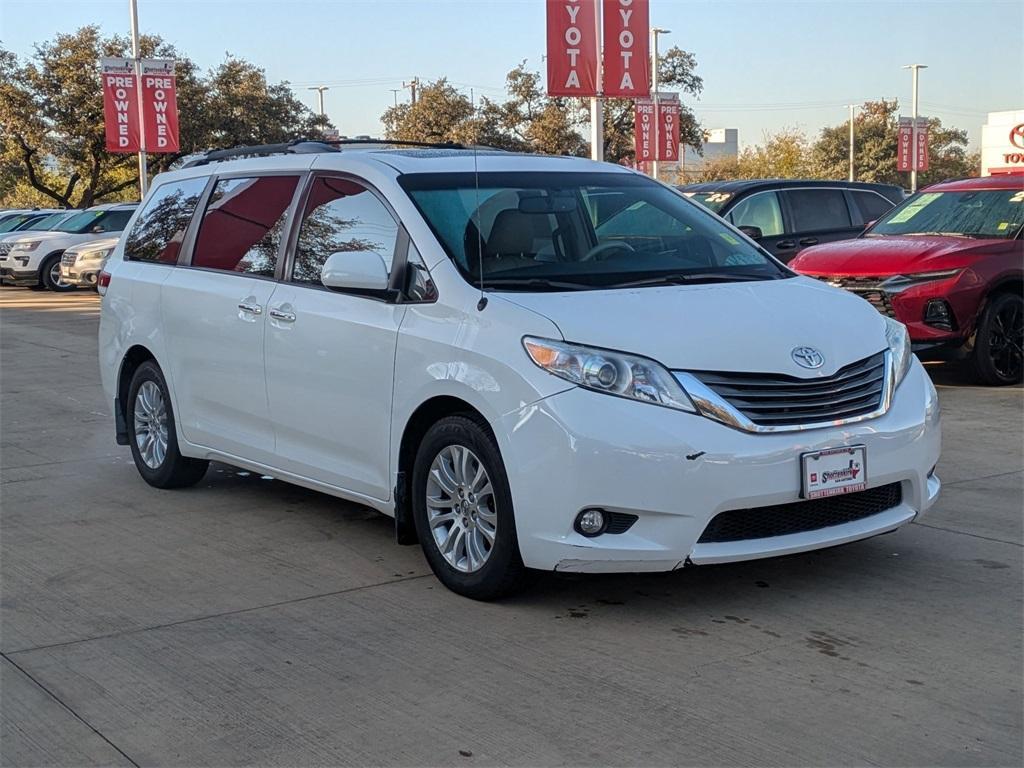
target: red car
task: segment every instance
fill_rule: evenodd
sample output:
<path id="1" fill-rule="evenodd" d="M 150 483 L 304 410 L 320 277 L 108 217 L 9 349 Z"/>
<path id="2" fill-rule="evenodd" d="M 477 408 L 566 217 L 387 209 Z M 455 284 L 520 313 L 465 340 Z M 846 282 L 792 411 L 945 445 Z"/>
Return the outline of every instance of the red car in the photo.
<path id="1" fill-rule="evenodd" d="M 797 271 L 860 294 L 884 314 L 902 321 L 908 328 L 915 352 L 923 359 L 968 359 L 980 381 L 998 386 L 1022 381 L 1024 332 L 1024 176 L 1016 175 L 943 182 L 922 190 L 869 226 L 859 238 L 808 248 L 788 265 Z"/>

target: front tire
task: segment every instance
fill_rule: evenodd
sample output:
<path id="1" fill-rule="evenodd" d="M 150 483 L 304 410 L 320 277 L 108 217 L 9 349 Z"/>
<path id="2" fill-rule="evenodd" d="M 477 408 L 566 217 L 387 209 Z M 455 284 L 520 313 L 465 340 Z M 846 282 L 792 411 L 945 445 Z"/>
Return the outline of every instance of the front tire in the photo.
<path id="1" fill-rule="evenodd" d="M 412 501 L 416 530 L 428 563 L 441 582 L 454 592 L 477 600 L 489 600 L 510 594 L 523 586 L 528 576 L 520 557 L 510 488 L 498 448 L 491 434 L 475 420 L 464 416 L 450 416 L 439 421 L 428 430 L 419 447 L 413 468 Z"/>
<path id="2" fill-rule="evenodd" d="M 48 256 L 42 263 L 40 270 L 40 283 L 43 288 L 57 292 L 66 292 L 76 289 L 73 285 L 63 282 L 60 274 L 62 253 L 56 253 Z"/>
<path id="3" fill-rule="evenodd" d="M 179 451 L 173 411 L 166 383 L 159 367 L 153 361 L 145 361 L 135 371 L 129 388 L 126 416 L 133 459 L 140 474 L 147 483 L 157 488 L 168 489 L 192 486 L 201 480 L 208 468 L 208 461 L 183 456 Z"/>
<path id="4" fill-rule="evenodd" d="M 1006 385 L 1020 383 L 1024 377 L 1024 359 L 1021 354 L 1024 343 L 1024 298 L 1016 293 L 1002 293 L 995 296 L 990 300 L 977 327 L 975 345 L 971 360 L 975 375 L 980 382 L 989 385 Z"/>

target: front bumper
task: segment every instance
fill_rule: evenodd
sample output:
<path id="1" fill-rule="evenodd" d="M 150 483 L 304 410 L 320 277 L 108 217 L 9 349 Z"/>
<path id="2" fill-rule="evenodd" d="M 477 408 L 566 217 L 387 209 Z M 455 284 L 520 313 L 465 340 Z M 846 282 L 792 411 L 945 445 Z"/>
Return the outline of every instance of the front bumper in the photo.
<path id="1" fill-rule="evenodd" d="M 5 284 L 17 286 L 36 286 L 39 282 L 39 273 L 37 269 L 18 269 L 8 266 L 0 267 L 0 280 Z"/>
<path id="2" fill-rule="evenodd" d="M 74 265 L 61 265 L 61 277 L 63 281 L 69 284 L 80 287 L 95 287 L 98 281 L 98 276 L 102 268 Z"/>
<path id="3" fill-rule="evenodd" d="M 936 392 L 920 364 L 915 362 L 884 416 L 844 426 L 788 433 L 754 434 L 740 431 L 699 416 L 574 388 L 508 414 L 495 427 L 509 472 L 521 556 L 528 567 L 547 570 L 593 572 L 668 571 L 688 564 L 718 563 L 788 554 L 846 543 L 894 530 L 928 509 L 938 496 L 940 484 L 932 472 L 940 453 L 940 416 Z M 831 527 L 768 538 L 701 544 L 697 540 L 717 513 L 800 501 L 800 453 L 853 444 L 867 445 L 869 488 L 900 482 L 902 503 L 878 514 Z M 586 538 L 572 529 L 575 515 L 588 506 L 637 516 L 637 520 L 625 533 Z"/>

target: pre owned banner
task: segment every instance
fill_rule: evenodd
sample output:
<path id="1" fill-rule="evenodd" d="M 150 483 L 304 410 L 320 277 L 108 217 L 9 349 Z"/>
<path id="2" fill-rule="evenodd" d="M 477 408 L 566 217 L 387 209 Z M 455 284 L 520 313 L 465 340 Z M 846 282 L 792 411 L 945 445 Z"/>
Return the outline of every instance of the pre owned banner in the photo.
<path id="1" fill-rule="evenodd" d="M 897 171 L 928 171 L 928 139 L 929 127 L 927 118 L 917 118 L 917 146 L 915 155 L 913 143 L 913 130 L 914 122 L 913 118 L 899 117 L 898 134 Z"/>
<path id="2" fill-rule="evenodd" d="M 547 93 L 552 96 L 594 96 L 598 94 L 598 45 L 597 0 L 546 0 L 547 21 Z"/>
<path id="3" fill-rule="evenodd" d="M 101 58 L 100 63 L 102 87 L 103 91 L 106 146 L 107 151 L 115 153 L 133 153 L 140 151 L 139 107 L 137 81 L 132 60 L 120 58 Z"/>
<path id="4" fill-rule="evenodd" d="M 179 125 L 176 100 L 175 60 L 155 60 L 143 59 L 141 63 L 143 122 L 145 133 L 145 148 L 148 153 L 171 153 L 179 151 Z"/>
<path id="5" fill-rule="evenodd" d="M 660 94 L 657 104 L 658 138 L 658 161 L 675 162 L 679 160 L 680 122 L 681 105 L 677 94 Z"/>
<path id="6" fill-rule="evenodd" d="M 603 90 L 605 97 L 645 98 L 650 95 L 649 70 L 649 0 L 603 0 L 603 17 L 604 67 Z"/>
<path id="7" fill-rule="evenodd" d="M 637 99 L 635 103 L 635 158 L 638 165 L 655 159 L 655 109 L 654 102 L 649 99 Z"/>
<path id="8" fill-rule="evenodd" d="M 919 171 L 927 171 L 929 167 L 928 149 L 929 131 L 928 123 L 926 119 L 920 119 L 918 124 L 917 139 L 917 151 L 915 161 L 915 168 Z"/>

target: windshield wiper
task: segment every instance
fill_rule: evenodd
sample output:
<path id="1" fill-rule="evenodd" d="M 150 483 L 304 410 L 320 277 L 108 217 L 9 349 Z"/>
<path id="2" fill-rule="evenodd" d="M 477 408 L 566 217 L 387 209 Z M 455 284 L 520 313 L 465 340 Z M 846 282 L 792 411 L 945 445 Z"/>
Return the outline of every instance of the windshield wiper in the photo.
<path id="1" fill-rule="evenodd" d="M 590 284 L 559 280 L 552 280 L 545 278 L 497 278 L 485 277 L 483 283 L 484 288 L 517 288 L 525 290 L 535 289 L 546 290 L 593 290 L 598 287 Z"/>
<path id="2" fill-rule="evenodd" d="M 623 288 L 656 285 L 677 285 L 692 284 L 704 282 L 742 282 L 768 280 L 775 279 L 773 276 L 747 273 L 727 273 L 675 273 L 638 280 L 612 284 L 601 287 L 612 288 Z"/>

